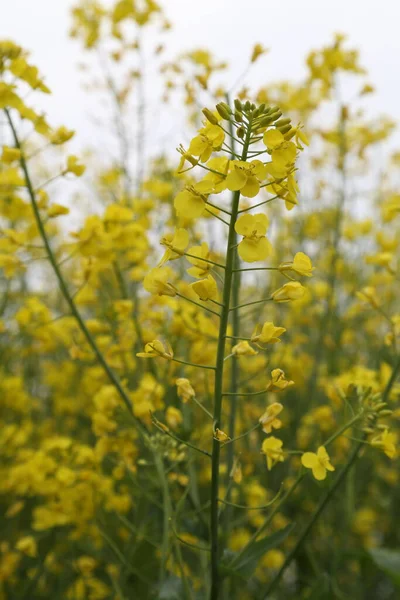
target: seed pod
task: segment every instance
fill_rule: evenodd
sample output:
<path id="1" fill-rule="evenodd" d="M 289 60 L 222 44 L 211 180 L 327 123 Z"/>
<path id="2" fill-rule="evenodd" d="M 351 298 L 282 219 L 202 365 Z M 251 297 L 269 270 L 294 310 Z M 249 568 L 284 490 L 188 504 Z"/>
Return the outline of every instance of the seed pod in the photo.
<path id="1" fill-rule="evenodd" d="M 204 108 L 202 111 L 204 115 L 209 122 L 214 125 L 216 125 L 218 124 L 218 120 L 216 116 L 207 108 Z"/>

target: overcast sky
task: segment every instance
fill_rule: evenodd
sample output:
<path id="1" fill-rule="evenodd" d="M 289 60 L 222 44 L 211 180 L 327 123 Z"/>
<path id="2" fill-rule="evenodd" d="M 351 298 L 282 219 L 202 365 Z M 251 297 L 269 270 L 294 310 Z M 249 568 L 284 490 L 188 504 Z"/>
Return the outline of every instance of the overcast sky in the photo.
<path id="1" fill-rule="evenodd" d="M 330 42 L 333 33 L 339 31 L 348 34 L 350 45 L 360 48 L 362 62 L 370 73 L 370 79 L 377 89 L 376 95 L 369 100 L 371 111 L 383 112 L 400 121 L 399 75 L 400 71 L 400 0 L 394 0 L 310 0 L 160 0 L 175 28 L 168 38 L 170 49 L 179 51 L 196 47 L 209 47 L 219 57 L 229 59 L 233 66 L 232 79 L 242 71 L 254 43 L 258 41 L 271 49 L 269 56 L 257 68 L 261 69 L 262 81 L 300 78 L 304 73 L 304 57 L 309 50 Z M 96 100 L 81 89 L 80 78 L 76 66 L 81 57 L 78 45 L 68 38 L 69 10 L 74 3 L 69 0 L 0 0 L 0 38 L 11 38 L 31 50 L 34 63 L 38 65 L 53 93 L 45 103 L 52 123 L 65 125 L 78 130 L 76 143 L 83 146 L 89 142 L 92 135 L 88 117 Z"/>

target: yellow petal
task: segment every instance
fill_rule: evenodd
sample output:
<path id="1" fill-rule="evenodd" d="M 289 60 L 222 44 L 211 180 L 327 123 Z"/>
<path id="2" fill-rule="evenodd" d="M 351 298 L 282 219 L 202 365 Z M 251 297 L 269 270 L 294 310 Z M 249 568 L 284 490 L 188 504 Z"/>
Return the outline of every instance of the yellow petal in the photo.
<path id="1" fill-rule="evenodd" d="M 257 178 L 253 176 L 249 176 L 251 177 L 247 177 L 247 180 L 245 184 L 241 189 L 241 194 L 245 197 L 252 198 L 256 196 L 259 192 L 260 188 L 260 184 Z"/>
<path id="2" fill-rule="evenodd" d="M 301 460 L 303 466 L 307 468 L 312 468 L 316 467 L 319 463 L 318 458 L 316 454 L 311 452 L 307 452 L 302 455 Z"/>
<path id="3" fill-rule="evenodd" d="M 240 169 L 234 166 L 230 173 L 228 175 L 225 182 L 227 187 L 230 191 L 237 191 L 242 189 L 245 185 L 247 181 L 247 177 L 245 173 Z"/>

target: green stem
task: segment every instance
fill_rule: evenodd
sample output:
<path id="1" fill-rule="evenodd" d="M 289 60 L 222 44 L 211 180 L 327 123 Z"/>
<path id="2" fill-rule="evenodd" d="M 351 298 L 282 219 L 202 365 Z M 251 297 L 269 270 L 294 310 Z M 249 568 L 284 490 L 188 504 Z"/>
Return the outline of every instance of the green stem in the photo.
<path id="1" fill-rule="evenodd" d="M 131 400 L 126 392 L 117 376 L 108 364 L 81 316 L 73 299 L 69 291 L 51 247 L 40 213 L 27 165 L 22 150 L 18 135 L 9 112 L 6 108 L 5 113 L 13 135 L 15 146 L 21 152 L 20 163 L 23 172 L 36 223 L 45 248 L 50 263 L 56 276 L 61 291 L 69 307 L 89 345 L 93 351 L 98 361 L 103 368 L 107 376 L 116 389 L 125 405 L 134 418 L 135 422 L 143 432 L 146 430 L 144 425 L 138 418 L 134 416 Z"/>
<path id="2" fill-rule="evenodd" d="M 220 316 L 218 312 L 211 309 L 187 297 L 179 293 L 176 293 L 176 297 L 177 296 L 203 309 L 204 310 L 209 312 L 219 317 Z"/>
<path id="3" fill-rule="evenodd" d="M 221 418 L 223 394 L 223 378 L 226 337 L 229 317 L 233 269 L 235 264 L 236 242 L 235 222 L 237 218 L 240 196 L 240 190 L 233 194 L 225 264 L 225 275 L 222 298 L 223 308 L 221 309 L 219 333 L 216 362 L 215 385 L 214 398 L 213 425 L 214 429 L 221 429 Z M 220 593 L 221 583 L 219 573 L 220 546 L 219 541 L 219 509 L 218 502 L 219 492 L 220 442 L 213 438 L 212 457 L 211 498 L 210 516 L 211 550 L 211 583 L 210 600 L 218 600 Z M 251 135 L 251 127 L 248 127 L 242 153 L 241 160 L 246 161 Z"/>
<path id="4" fill-rule="evenodd" d="M 164 467 L 163 460 L 159 454 L 154 453 L 155 464 L 159 480 L 161 482 L 163 499 L 163 528 L 161 552 L 160 573 L 160 583 L 163 584 L 165 577 L 165 570 L 169 549 L 169 527 L 172 514 L 172 507 L 168 484 Z"/>

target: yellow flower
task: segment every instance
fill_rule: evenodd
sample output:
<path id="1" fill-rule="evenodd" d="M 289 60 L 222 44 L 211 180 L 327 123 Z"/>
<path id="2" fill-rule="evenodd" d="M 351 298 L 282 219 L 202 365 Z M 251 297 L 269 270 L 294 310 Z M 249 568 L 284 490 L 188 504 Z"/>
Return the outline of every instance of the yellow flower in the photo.
<path id="1" fill-rule="evenodd" d="M 171 406 L 170 405 L 167 409 L 166 414 L 166 420 L 168 425 L 173 429 L 175 429 L 179 427 L 179 426 L 183 421 L 183 417 L 181 411 L 175 407 Z"/>
<path id="2" fill-rule="evenodd" d="M 212 267 L 212 264 L 201 259 L 210 260 L 210 253 L 208 245 L 205 241 L 199 246 L 195 246 L 188 249 L 188 254 L 193 255 L 185 258 L 194 266 L 187 269 L 187 273 L 193 277 L 197 278 L 201 278 L 206 276 Z"/>
<path id="3" fill-rule="evenodd" d="M 214 434 L 214 438 L 220 442 L 225 442 L 229 440 L 230 440 L 230 438 L 226 433 L 221 430 L 217 428 L 216 427 Z"/>
<path id="4" fill-rule="evenodd" d="M 167 249 L 160 261 L 158 265 L 160 267 L 166 262 L 170 260 L 174 260 L 180 257 L 183 253 L 187 246 L 189 242 L 189 235 L 187 231 L 182 228 L 178 228 L 174 234 L 168 234 L 164 236 L 161 240 L 161 244 L 167 247 Z"/>
<path id="5" fill-rule="evenodd" d="M 277 177 L 285 177 L 292 167 L 296 158 L 296 152 L 297 154 L 296 145 L 292 142 L 286 141 L 284 135 L 277 129 L 270 129 L 265 132 L 263 138 L 264 143 L 271 154 L 272 166 L 275 171 L 274 175 Z"/>
<path id="6" fill-rule="evenodd" d="M 35 539 L 31 536 L 27 536 L 18 540 L 15 547 L 20 552 L 34 559 L 37 555 L 37 545 Z"/>
<path id="7" fill-rule="evenodd" d="M 370 304 L 373 308 L 377 308 L 380 306 L 380 302 L 377 296 L 375 288 L 371 286 L 367 286 L 356 292 L 356 296 L 361 300 L 365 302 Z"/>
<path id="8" fill-rule="evenodd" d="M 260 56 L 268 52 L 268 49 L 264 47 L 259 43 L 257 43 L 253 48 L 252 54 L 251 57 L 251 63 L 254 63 L 258 58 Z"/>
<path id="9" fill-rule="evenodd" d="M 154 340 L 146 344 L 145 347 L 144 352 L 140 352 L 136 354 L 136 356 L 145 358 L 160 357 L 170 360 L 173 358 L 173 352 L 171 347 L 168 343 L 164 346 L 162 342 L 158 340 Z"/>
<path id="10" fill-rule="evenodd" d="M 64 173 L 72 173 L 78 177 L 82 175 L 85 171 L 86 167 L 84 165 L 80 164 L 78 159 L 75 155 L 71 155 L 67 157 L 67 165 L 65 170 Z"/>
<path id="11" fill-rule="evenodd" d="M 283 409 L 283 405 L 277 402 L 275 402 L 268 406 L 266 410 L 263 415 L 258 419 L 262 426 L 262 430 L 268 434 L 272 432 L 272 428 L 278 429 L 282 427 L 282 422 L 277 417 L 278 413 L 279 415 Z"/>
<path id="12" fill-rule="evenodd" d="M 267 174 L 267 170 L 264 164 L 259 160 L 254 160 L 249 163 L 235 160 L 230 162 L 230 171 L 226 179 L 226 185 L 229 190 L 234 191 L 240 191 L 243 196 L 251 198 L 255 197 L 259 193 L 260 187 L 260 182 L 264 180 Z"/>
<path id="13" fill-rule="evenodd" d="M 298 299 L 304 297 L 305 289 L 300 282 L 290 282 L 285 284 L 271 295 L 271 298 L 276 302 L 280 303 Z"/>
<path id="14" fill-rule="evenodd" d="M 207 162 L 214 150 L 220 150 L 225 138 L 225 133 L 219 125 L 208 123 L 204 127 L 199 130 L 198 135 L 193 138 L 189 146 L 188 151 L 189 154 L 200 157 L 201 162 Z"/>
<path id="15" fill-rule="evenodd" d="M 150 293 L 155 294 L 160 296 L 165 295 L 172 297 L 176 296 L 177 290 L 172 284 L 168 282 L 170 271 L 166 268 L 161 267 L 157 267 L 150 270 L 144 278 L 143 283 L 144 289 Z"/>
<path id="16" fill-rule="evenodd" d="M 183 170 L 186 161 L 190 163 L 191 167 L 189 167 L 186 171 L 190 170 L 198 164 L 198 160 L 193 157 L 190 153 L 186 151 L 182 145 L 180 145 L 177 149 L 180 154 L 181 154 L 181 158 L 178 166 L 177 171 L 178 174 L 184 172 Z"/>
<path id="17" fill-rule="evenodd" d="M 177 393 L 179 398 L 186 404 L 191 398 L 195 397 L 195 392 L 189 380 L 185 378 L 179 378 L 175 381 L 177 388 Z"/>
<path id="18" fill-rule="evenodd" d="M 267 387 L 268 390 L 273 391 L 280 391 L 285 389 L 290 386 L 294 385 L 294 382 L 286 379 L 284 371 L 278 368 L 271 371 L 271 379 Z"/>
<path id="19" fill-rule="evenodd" d="M 69 214 L 69 208 L 66 207 L 62 205 L 55 203 L 49 207 L 47 211 L 47 215 L 49 218 L 53 218 L 59 216 Z"/>
<path id="20" fill-rule="evenodd" d="M 1 161 L 4 163 L 9 164 L 20 159 L 21 155 L 21 153 L 19 149 L 11 147 L 5 146 L 3 146 L 2 154 L 1 157 Z"/>
<path id="21" fill-rule="evenodd" d="M 334 471 L 335 469 L 330 462 L 330 458 L 324 446 L 320 446 L 317 451 L 317 453 L 307 452 L 302 455 L 301 460 L 303 466 L 312 470 L 313 475 L 315 479 L 320 480 L 325 480 L 327 471 Z"/>
<path id="22" fill-rule="evenodd" d="M 273 466 L 279 462 L 284 462 L 284 455 L 282 447 L 283 443 L 280 439 L 270 436 L 263 441 L 262 446 L 262 452 L 266 455 L 267 465 L 268 470 L 271 470 Z"/>
<path id="23" fill-rule="evenodd" d="M 190 286 L 193 290 L 199 297 L 203 301 L 212 300 L 216 300 L 218 296 L 218 290 L 216 282 L 214 278 L 209 274 L 206 278 L 192 283 Z"/>
<path id="24" fill-rule="evenodd" d="M 75 132 L 66 128 L 62 126 L 51 133 L 50 138 L 50 142 L 54 145 L 61 145 L 68 141 L 74 136 Z"/>
<path id="25" fill-rule="evenodd" d="M 236 356 L 249 355 L 255 355 L 259 353 L 256 350 L 251 347 L 247 341 L 240 341 L 239 343 L 232 347 L 232 354 Z"/>
<path id="26" fill-rule="evenodd" d="M 286 330 L 286 329 L 282 327 L 278 327 L 274 326 L 273 322 L 265 322 L 262 327 L 260 332 L 260 327 L 261 326 L 257 325 L 255 330 L 251 337 L 251 341 L 255 343 L 269 344 L 273 344 L 281 341 L 278 336 L 282 335 Z"/>
<path id="27" fill-rule="evenodd" d="M 198 189 L 199 185 L 190 186 L 178 193 L 174 200 L 174 205 L 178 217 L 186 219 L 188 218 L 193 219 L 200 217 L 203 213 L 205 208 L 206 196 Z"/>
<path id="28" fill-rule="evenodd" d="M 392 459 L 396 457 L 397 453 L 396 445 L 397 439 L 396 434 L 391 432 L 386 428 L 380 435 L 376 437 L 371 440 L 371 445 L 382 450 L 388 457 Z"/>
<path id="29" fill-rule="evenodd" d="M 307 255 L 302 252 L 297 252 L 292 262 L 283 263 L 279 266 L 279 270 L 282 272 L 289 270 L 291 270 L 303 276 L 312 277 L 312 271 L 315 269 L 312 265 L 311 259 Z"/>
<path id="30" fill-rule="evenodd" d="M 243 240 L 239 243 L 238 250 L 239 256 L 246 262 L 254 262 L 264 260 L 272 252 L 272 248 L 270 242 L 265 236 L 269 223 L 267 216 L 262 213 L 252 215 L 243 215 L 235 222 L 235 230 L 238 234 L 243 236 Z"/>

